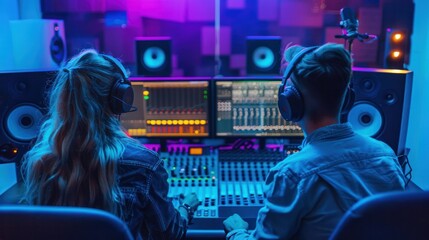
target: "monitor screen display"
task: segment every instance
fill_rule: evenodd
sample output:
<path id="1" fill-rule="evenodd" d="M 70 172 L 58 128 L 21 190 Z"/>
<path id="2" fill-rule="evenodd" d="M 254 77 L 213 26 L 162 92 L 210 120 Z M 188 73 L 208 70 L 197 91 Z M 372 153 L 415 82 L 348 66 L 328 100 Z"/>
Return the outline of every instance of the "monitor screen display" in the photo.
<path id="1" fill-rule="evenodd" d="M 134 92 L 134 104 L 138 110 L 134 112 L 127 113 L 121 116 L 121 122 L 129 136 L 136 137 L 203 137 L 209 135 L 209 119 L 208 115 L 209 111 L 209 81 L 196 81 L 176 80 L 172 81 L 142 80 L 131 81 Z"/>
<path id="2" fill-rule="evenodd" d="M 284 137 L 303 136 L 301 129 L 297 124 L 283 119 L 277 107 L 278 91 L 280 80 L 265 80 L 248 78 L 250 79 L 231 80 L 219 79 L 215 80 L 216 108 L 216 136 L 255 136 L 278 137 Z"/>

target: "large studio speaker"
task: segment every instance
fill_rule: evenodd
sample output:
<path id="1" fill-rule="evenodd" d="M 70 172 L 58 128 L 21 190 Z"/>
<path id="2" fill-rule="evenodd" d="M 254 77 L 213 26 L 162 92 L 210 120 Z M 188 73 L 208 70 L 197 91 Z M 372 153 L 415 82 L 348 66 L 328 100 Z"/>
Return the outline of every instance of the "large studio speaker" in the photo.
<path id="1" fill-rule="evenodd" d="M 54 77 L 54 72 L 44 72 L 18 72 L 0 73 L 0 118 L 1 122 L 0 129 L 0 163 L 15 162 L 19 162 L 25 152 L 27 152 L 30 142 L 37 136 L 41 122 L 47 111 L 46 98 L 46 93 L 50 82 Z"/>
<path id="2" fill-rule="evenodd" d="M 282 54 L 281 53 L 281 38 L 277 36 L 248 36 L 246 40 L 247 45 L 246 60 L 246 70 L 247 74 L 252 75 L 278 75 L 280 71 L 280 66 Z"/>
<path id="3" fill-rule="evenodd" d="M 10 21 L 10 27 L 12 36 L 14 61 L 15 61 L 15 65 L 14 69 L 21 70 L 58 69 L 61 64 L 66 58 L 66 42 L 64 24 L 62 20 L 42 19 L 28 19 L 26 20 L 20 20 Z"/>
<path id="4" fill-rule="evenodd" d="M 168 37 L 140 37 L 135 39 L 136 50 L 136 54 L 137 74 L 144 76 L 170 76 L 172 72 L 171 42 L 171 39 Z"/>
<path id="5" fill-rule="evenodd" d="M 347 120 L 351 123 L 353 127 L 357 132 L 368 136 L 373 137 L 386 143 L 399 155 L 404 153 L 407 133 L 413 74 L 411 71 L 403 70 L 371 69 L 359 68 L 355 68 L 353 72 L 353 77 L 352 82 L 356 95 L 354 104 L 347 116 Z"/>

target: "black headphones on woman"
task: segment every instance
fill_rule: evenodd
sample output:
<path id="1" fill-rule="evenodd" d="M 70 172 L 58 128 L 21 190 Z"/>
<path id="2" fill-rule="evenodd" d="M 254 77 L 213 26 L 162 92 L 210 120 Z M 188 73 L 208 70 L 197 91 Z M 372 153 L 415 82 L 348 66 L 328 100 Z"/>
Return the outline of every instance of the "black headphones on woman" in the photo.
<path id="1" fill-rule="evenodd" d="M 130 81 L 128 80 L 126 71 L 122 65 L 117 59 L 113 57 L 108 55 L 100 54 L 103 58 L 111 63 L 117 70 L 117 71 L 121 73 L 121 78 L 116 80 L 111 89 L 109 99 L 109 103 L 112 113 L 119 115 L 123 113 L 132 112 L 138 110 L 134 105 L 133 107 L 134 93 Z"/>
<path id="2" fill-rule="evenodd" d="M 305 55 L 314 51 L 319 47 L 315 46 L 313 47 L 305 48 L 298 53 L 293 58 L 289 63 L 284 73 L 282 78 L 282 82 L 279 87 L 278 96 L 278 107 L 281 114 L 284 119 L 288 121 L 299 122 L 304 115 L 305 110 L 305 106 L 303 97 L 300 91 L 293 85 L 293 81 L 291 85 L 286 85 L 287 80 L 291 77 L 292 73 L 295 69 L 296 65 L 300 62 Z M 343 103 L 341 111 L 341 115 L 346 114 L 352 107 L 354 102 L 355 96 L 354 90 L 348 85 L 346 95 Z"/>

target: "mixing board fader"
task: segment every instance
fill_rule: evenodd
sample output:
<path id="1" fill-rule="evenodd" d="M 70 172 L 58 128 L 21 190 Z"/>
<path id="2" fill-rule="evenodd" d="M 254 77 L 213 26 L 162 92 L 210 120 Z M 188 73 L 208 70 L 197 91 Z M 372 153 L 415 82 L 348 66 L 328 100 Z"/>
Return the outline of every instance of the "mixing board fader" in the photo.
<path id="1" fill-rule="evenodd" d="M 161 153 L 161 158 L 165 161 L 164 165 L 169 175 L 168 181 L 170 186 L 168 197 L 176 198 L 181 194 L 187 194 L 195 192 L 202 203 L 195 214 L 195 218 L 214 218 L 218 217 L 218 186 L 217 171 L 218 167 L 217 150 L 211 150 L 204 148 L 183 147 L 179 149 L 170 148 L 168 152 L 164 153 Z"/>
<path id="2" fill-rule="evenodd" d="M 284 159 L 286 156 L 298 151 L 297 147 L 286 147 L 282 149 L 256 150 L 219 150 L 206 147 L 191 147 L 182 145 L 179 147 L 169 146 L 167 152 L 160 152 L 161 157 L 164 161 L 164 165 L 169 175 L 168 182 L 170 187 L 168 196 L 176 200 L 180 194 L 187 194 L 195 192 L 202 203 L 195 215 L 196 218 L 222 218 L 237 213 L 244 217 L 256 217 L 258 209 L 264 204 L 264 182 L 271 168 Z"/>
<path id="3" fill-rule="evenodd" d="M 284 152 L 279 150 L 246 150 L 223 151 L 219 152 L 219 165 L 220 179 L 219 183 L 220 187 L 219 198 L 219 217 L 227 217 L 237 212 L 241 217 L 256 217 L 258 209 L 263 206 L 264 200 L 263 186 L 270 169 L 285 157 Z"/>

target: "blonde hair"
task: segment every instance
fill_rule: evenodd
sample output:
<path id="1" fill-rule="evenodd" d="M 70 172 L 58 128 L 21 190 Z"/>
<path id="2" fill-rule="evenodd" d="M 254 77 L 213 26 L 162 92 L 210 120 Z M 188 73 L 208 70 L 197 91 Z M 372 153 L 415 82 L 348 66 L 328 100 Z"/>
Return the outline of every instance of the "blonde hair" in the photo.
<path id="1" fill-rule="evenodd" d="M 109 106 L 109 95 L 112 87 L 116 80 L 122 77 L 117 67 L 103 55 L 98 53 L 94 50 L 85 50 L 70 60 L 58 73 L 51 89 L 49 101 L 49 111 L 42 126 L 36 142 L 32 149 L 25 154 L 22 169 L 26 188 L 25 199 L 28 203 L 38 205 L 77 206 L 99 208 L 120 215 L 121 194 L 119 189 L 117 177 L 117 162 L 122 156 L 127 142 L 133 142 L 122 130 L 117 116 L 112 113 Z"/>

